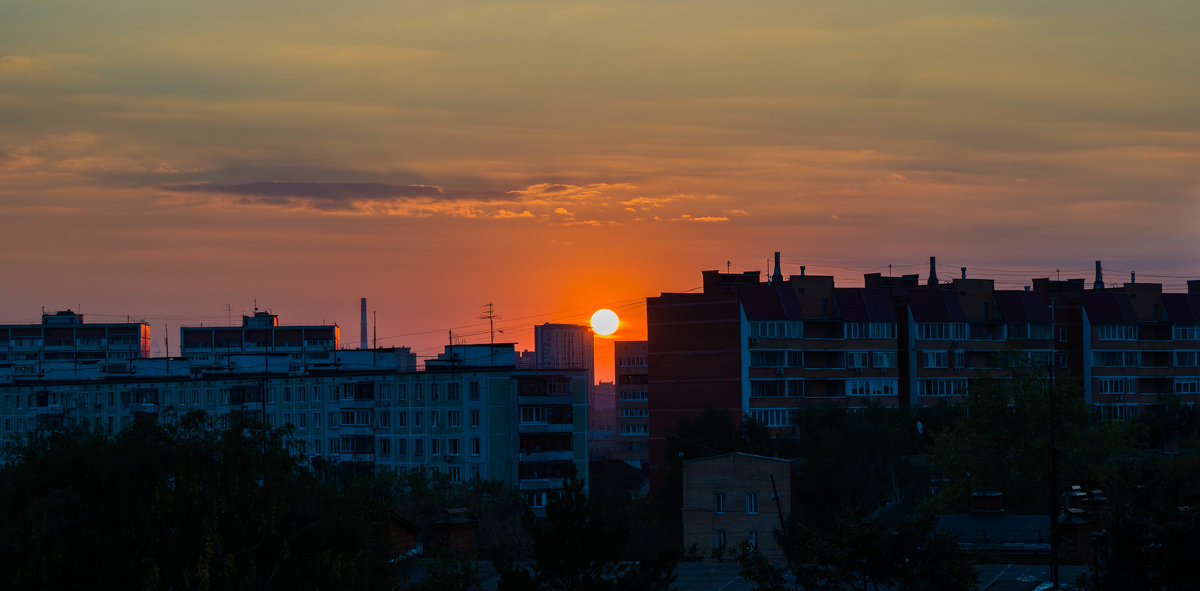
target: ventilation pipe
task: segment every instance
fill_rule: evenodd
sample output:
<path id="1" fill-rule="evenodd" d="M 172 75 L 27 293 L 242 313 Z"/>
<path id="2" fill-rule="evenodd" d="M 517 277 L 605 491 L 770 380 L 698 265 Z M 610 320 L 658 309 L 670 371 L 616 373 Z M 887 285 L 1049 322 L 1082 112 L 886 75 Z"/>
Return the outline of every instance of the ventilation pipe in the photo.
<path id="1" fill-rule="evenodd" d="M 801 272 L 800 274 L 802 277 L 805 276 L 806 266 L 801 266 L 800 268 Z"/>
<path id="2" fill-rule="evenodd" d="M 930 260 L 930 270 L 927 285 L 932 286 L 938 285 L 938 280 L 936 272 L 936 257 L 931 255 Z"/>
<path id="3" fill-rule="evenodd" d="M 360 349 L 368 349 L 367 314 L 367 300 L 365 297 L 360 300 L 361 315 L 360 338 Z"/>
<path id="4" fill-rule="evenodd" d="M 1095 279 L 1093 289 L 1104 289 L 1104 286 L 1102 274 L 1102 266 L 1101 261 L 1095 261 Z"/>
<path id="5" fill-rule="evenodd" d="M 774 270 L 771 279 L 771 284 L 782 284 L 783 278 L 780 267 L 780 252 L 777 250 L 774 254 Z"/>
<path id="6" fill-rule="evenodd" d="M 1131 271 L 1130 276 L 1130 283 L 1136 283 L 1136 273 Z"/>
<path id="7" fill-rule="evenodd" d="M 967 267 L 961 267 L 961 278 L 965 280 L 967 277 Z"/>

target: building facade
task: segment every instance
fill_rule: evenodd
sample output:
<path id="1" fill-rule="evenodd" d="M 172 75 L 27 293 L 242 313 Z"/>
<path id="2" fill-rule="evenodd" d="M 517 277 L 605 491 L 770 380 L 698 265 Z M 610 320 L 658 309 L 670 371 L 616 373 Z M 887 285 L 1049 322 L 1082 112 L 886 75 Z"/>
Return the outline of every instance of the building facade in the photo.
<path id="1" fill-rule="evenodd" d="M 150 326 L 144 322 L 108 323 L 85 323 L 83 315 L 67 310 L 49 314 L 42 313 L 40 324 L 18 324 L 0 325 L 0 372 L 4 369 L 19 375 L 32 376 L 42 375 L 44 366 L 68 363 L 75 367 L 82 365 L 124 364 L 130 360 L 148 357 L 150 342 Z"/>
<path id="2" fill-rule="evenodd" d="M 587 478 L 587 393 L 585 371 L 517 370 L 513 345 L 446 346 L 446 351 L 418 372 L 407 350 L 337 350 L 327 359 L 301 364 L 281 362 L 259 352 L 231 353 L 215 368 L 209 359 L 134 359 L 120 371 L 98 364 L 79 374 L 61 362 L 40 377 L 0 369 L 0 436 L 17 437 L 43 427 L 83 427 L 111 435 L 130 424 L 138 413 L 166 419 L 201 409 L 225 425 L 232 414 L 254 415 L 274 427 L 291 426 L 295 453 L 310 459 L 352 465 L 366 470 L 421 468 L 445 474 L 453 482 L 491 478 L 517 487 L 534 508 L 539 510 L 572 470 Z"/>
<path id="3" fill-rule="evenodd" d="M 774 535 L 793 511 L 794 461 L 742 453 L 730 453 L 683 461 L 682 514 L 685 548 L 696 546 L 710 559 L 715 551 L 730 550 L 729 557 L 735 556 L 737 548 L 745 541 L 762 552 L 766 558 L 774 562 L 783 562 L 786 558 Z"/>
<path id="4" fill-rule="evenodd" d="M 802 274 L 764 282 L 756 271 L 737 274 L 705 271 L 703 293 L 664 294 L 647 299 L 648 427 L 652 486 L 658 486 L 666 433 L 684 417 L 699 414 L 706 405 L 732 413 L 738 421 L 746 415 L 781 433 L 791 428 L 796 411 L 810 407 L 864 408 L 870 405 L 920 407 L 964 403 L 974 377 L 983 373 L 1003 378 L 1003 370 L 1015 362 L 1051 372 L 1053 377 L 1079 379 L 1086 399 L 1104 419 L 1133 417 L 1165 394 L 1177 394 L 1185 405 L 1200 401 L 1200 280 L 1188 282 L 1188 293 L 1162 293 L 1162 284 L 1132 282 L 1106 287 L 1098 269 L 1095 287 L 1086 290 L 1084 280 L 1034 279 L 1026 290 L 995 290 L 994 280 L 961 276 L 942 282 L 936 278 L 936 261 L 932 259 L 929 278 L 923 285 L 917 275 L 890 277 L 866 274 L 863 287 L 836 287 L 833 277 Z"/>
<path id="5" fill-rule="evenodd" d="M 646 468 L 649 460 L 648 435 L 649 431 L 648 377 L 646 357 L 646 341 L 614 341 L 615 379 L 615 418 L 616 442 L 615 457 L 640 468 Z"/>

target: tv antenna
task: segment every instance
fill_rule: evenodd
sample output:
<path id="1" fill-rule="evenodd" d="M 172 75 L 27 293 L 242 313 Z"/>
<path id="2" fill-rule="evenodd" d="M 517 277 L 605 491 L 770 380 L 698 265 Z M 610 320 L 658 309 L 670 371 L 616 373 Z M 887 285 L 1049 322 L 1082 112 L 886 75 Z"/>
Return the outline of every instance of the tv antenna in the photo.
<path id="1" fill-rule="evenodd" d="M 490 344 L 494 346 L 494 336 L 495 332 L 494 325 L 494 321 L 502 318 L 495 313 L 493 303 L 490 302 L 485 305 L 485 312 L 479 318 L 489 320 Z"/>

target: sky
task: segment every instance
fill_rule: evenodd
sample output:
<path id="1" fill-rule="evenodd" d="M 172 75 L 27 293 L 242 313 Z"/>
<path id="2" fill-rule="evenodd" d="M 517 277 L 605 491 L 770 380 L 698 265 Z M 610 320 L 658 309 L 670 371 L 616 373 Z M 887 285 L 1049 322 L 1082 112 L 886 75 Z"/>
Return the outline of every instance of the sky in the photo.
<path id="1" fill-rule="evenodd" d="M 357 344 L 360 297 L 368 297 L 380 346 L 410 346 L 421 356 L 435 355 L 450 338 L 486 342 L 485 303 L 499 315 L 497 340 L 531 350 L 534 323 L 585 322 L 596 308 L 611 307 L 625 320 L 615 339 L 645 338 L 644 297 L 698 288 L 702 269 L 766 270 L 773 251 L 783 252 L 783 274 L 833 274 L 841 285 L 859 285 L 865 272 L 926 273 L 929 256 L 938 256 L 942 276 L 992 277 L 1010 289 L 1055 273 L 1091 279 L 1094 261 L 1103 259 L 1107 281 L 1159 281 L 1177 291 L 1200 270 L 1200 2 L 1167 0 L 1147 4 L 1101 1 L 624 1 L 588 2 L 213 0 L 185 3 L 120 0 L 6 0 L 0 22 L 0 274 L 0 322 L 37 322 L 42 309 L 80 309 L 91 322 L 131 318 L 149 321 L 159 353 L 168 334 L 175 354 L 179 324 L 223 324 L 258 307 L 279 314 L 281 323 L 338 322 L 344 343 Z M 601 340 L 598 376 L 611 378 L 611 347 Z"/>

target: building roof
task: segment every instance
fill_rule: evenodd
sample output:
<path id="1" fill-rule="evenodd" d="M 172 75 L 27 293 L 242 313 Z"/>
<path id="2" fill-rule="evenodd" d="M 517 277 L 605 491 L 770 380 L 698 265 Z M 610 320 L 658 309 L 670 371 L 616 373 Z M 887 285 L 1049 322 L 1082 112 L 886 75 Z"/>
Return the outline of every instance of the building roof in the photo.
<path id="1" fill-rule="evenodd" d="M 1189 293 L 1163 293 L 1162 298 L 1164 307 L 1171 322 L 1175 324 L 1200 324 L 1200 293 L 1195 294 Z"/>
<path id="2" fill-rule="evenodd" d="M 742 305 L 748 319 L 753 321 L 764 320 L 803 320 L 804 316 L 798 300 L 795 293 L 791 288 L 781 284 L 755 284 L 744 286 L 739 290 Z"/>
<path id="3" fill-rule="evenodd" d="M 880 288 L 835 288 L 835 295 L 842 318 L 846 321 L 855 322 L 896 322 L 897 318 L 888 291 Z"/>
<path id="4" fill-rule="evenodd" d="M 731 456 L 740 456 L 749 459 L 766 460 L 775 462 L 794 463 L 794 461 L 790 459 L 779 458 L 741 452 L 731 452 L 727 453 L 704 457 L 685 460 L 681 463 L 691 463 L 704 461 L 708 461 L 725 458 Z"/>
<path id="5" fill-rule="evenodd" d="M 1005 322 L 1026 323 L 1049 323 L 1053 321 L 1048 299 L 1043 292 L 1016 290 L 996 290 L 995 295 L 998 311 Z"/>
<path id="6" fill-rule="evenodd" d="M 1136 324 L 1138 320 L 1128 294 L 1119 291 L 1099 290 L 1089 290 L 1083 294 L 1083 304 L 1089 320 L 1093 324 L 1099 323 L 1112 324 Z"/>
<path id="7" fill-rule="evenodd" d="M 913 289 L 908 291 L 909 305 L 915 321 L 920 322 L 966 322 L 967 320 L 957 294 L 953 291 L 944 289 L 928 288 L 926 289 Z"/>

